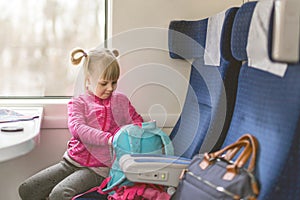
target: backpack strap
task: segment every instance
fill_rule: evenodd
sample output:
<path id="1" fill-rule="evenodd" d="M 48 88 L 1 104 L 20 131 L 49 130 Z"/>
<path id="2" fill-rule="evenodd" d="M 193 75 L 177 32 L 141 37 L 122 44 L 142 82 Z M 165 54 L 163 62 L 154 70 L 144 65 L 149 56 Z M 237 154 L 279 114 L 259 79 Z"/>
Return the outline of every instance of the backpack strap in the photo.
<path id="1" fill-rule="evenodd" d="M 140 153 L 141 149 L 141 140 L 144 130 L 140 127 L 136 125 L 129 125 L 126 129 L 127 132 L 129 137 L 128 137 L 130 148 L 132 152 L 130 153 Z"/>
<path id="2" fill-rule="evenodd" d="M 159 128 L 157 128 L 156 123 L 156 121 L 152 121 L 148 122 L 144 122 L 142 123 L 142 127 L 137 125 L 134 125 L 128 128 L 127 129 L 128 135 L 130 136 L 129 139 L 130 146 L 134 154 L 135 153 L 140 153 L 140 149 L 141 139 L 143 137 L 143 133 L 145 129 L 149 129 L 150 130 L 152 129 L 151 133 L 160 136 L 161 139 L 164 146 L 164 150 L 166 155 L 174 155 L 174 149 L 171 141 L 168 135 L 165 133 Z"/>
<path id="3" fill-rule="evenodd" d="M 167 133 L 164 133 L 161 129 L 157 128 L 155 129 L 158 129 L 154 131 L 154 133 L 160 136 L 163 144 L 164 145 L 165 155 L 174 155 L 174 149 L 171 141 L 168 135 L 165 134 Z"/>

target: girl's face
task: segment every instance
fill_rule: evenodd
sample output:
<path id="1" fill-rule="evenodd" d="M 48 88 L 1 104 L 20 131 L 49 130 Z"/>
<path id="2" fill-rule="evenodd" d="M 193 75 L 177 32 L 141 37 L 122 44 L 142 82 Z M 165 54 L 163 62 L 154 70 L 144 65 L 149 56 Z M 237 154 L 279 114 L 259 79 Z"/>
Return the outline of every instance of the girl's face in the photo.
<path id="1" fill-rule="evenodd" d="M 102 79 L 99 79 L 95 90 L 94 95 L 100 98 L 101 99 L 106 99 L 111 96 L 112 92 L 116 89 L 117 85 L 117 80 L 107 80 L 100 78 Z"/>

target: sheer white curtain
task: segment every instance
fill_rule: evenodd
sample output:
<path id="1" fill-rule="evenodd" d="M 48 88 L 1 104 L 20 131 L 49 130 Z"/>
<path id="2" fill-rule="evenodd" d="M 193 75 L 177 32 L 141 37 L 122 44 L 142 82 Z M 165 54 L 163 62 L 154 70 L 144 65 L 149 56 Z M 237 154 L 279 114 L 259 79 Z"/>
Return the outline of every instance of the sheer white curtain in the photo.
<path id="1" fill-rule="evenodd" d="M 76 47 L 81 47 L 87 49 L 100 45 L 104 42 L 105 28 L 105 0 L 25 0 L 0 0 L 0 46 L 0 97 L 33 96 L 43 97 L 46 96 L 69 96 L 73 95 L 74 80 L 76 80 L 77 70 L 69 64 L 69 55 L 71 50 Z"/>

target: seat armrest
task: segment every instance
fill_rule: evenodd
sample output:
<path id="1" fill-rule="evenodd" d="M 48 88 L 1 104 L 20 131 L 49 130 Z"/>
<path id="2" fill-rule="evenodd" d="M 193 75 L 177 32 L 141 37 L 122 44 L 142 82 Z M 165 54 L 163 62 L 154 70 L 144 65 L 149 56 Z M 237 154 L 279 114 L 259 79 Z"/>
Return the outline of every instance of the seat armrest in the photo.
<path id="1" fill-rule="evenodd" d="M 182 158 L 174 156 L 156 155 L 135 154 L 129 155 L 131 154 L 126 154 L 120 158 L 119 164 L 127 179 L 133 182 L 139 182 L 157 184 L 168 186 L 172 186 L 177 187 L 179 182 L 179 178 L 182 171 L 187 168 L 190 163 L 191 159 Z"/>

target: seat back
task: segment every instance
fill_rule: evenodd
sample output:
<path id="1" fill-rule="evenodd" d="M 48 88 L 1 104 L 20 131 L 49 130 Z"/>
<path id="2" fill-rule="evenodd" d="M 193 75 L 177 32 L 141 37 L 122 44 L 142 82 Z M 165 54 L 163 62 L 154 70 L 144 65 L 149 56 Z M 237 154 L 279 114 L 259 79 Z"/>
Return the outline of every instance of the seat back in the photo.
<path id="1" fill-rule="evenodd" d="M 250 2 L 243 5 L 238 11 L 234 21 L 232 35 L 232 52 L 234 57 L 239 60 L 244 62 L 240 72 L 238 86 L 236 102 L 233 117 L 225 140 L 223 146 L 230 144 L 237 140 L 240 136 L 246 133 L 252 134 L 259 140 L 260 146 L 256 172 L 261 184 L 261 191 L 259 197 L 260 200 L 293 199 L 298 199 L 300 195 L 300 126 L 299 120 L 300 114 L 300 64 L 289 64 L 284 76 L 281 77 L 259 69 L 249 67 L 249 63 L 247 50 L 250 26 L 253 22 L 253 13 L 256 12 L 255 8 L 259 2 Z M 264 47 L 262 43 L 254 45 L 257 51 Z M 268 34 L 268 49 L 270 49 L 271 34 Z M 270 24 L 268 32 L 272 32 L 272 24 Z"/>
<path id="2" fill-rule="evenodd" d="M 208 151 L 221 145 L 228 128 L 233 110 L 235 96 L 237 79 L 241 63 L 232 57 L 230 48 L 231 30 L 233 21 L 237 8 L 232 8 L 226 11 L 220 37 L 220 63 L 217 67 L 205 64 L 204 56 L 206 49 L 208 18 L 196 21 L 171 21 L 169 28 L 169 49 L 171 58 L 178 59 L 193 59 L 190 75 L 189 84 L 185 101 L 180 117 L 170 135 L 174 146 L 175 155 L 187 158 L 191 158 L 198 153 L 204 140 L 206 145 L 203 151 Z"/>

